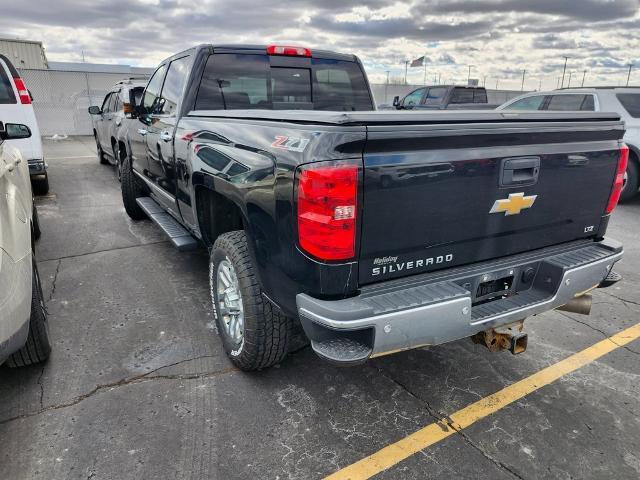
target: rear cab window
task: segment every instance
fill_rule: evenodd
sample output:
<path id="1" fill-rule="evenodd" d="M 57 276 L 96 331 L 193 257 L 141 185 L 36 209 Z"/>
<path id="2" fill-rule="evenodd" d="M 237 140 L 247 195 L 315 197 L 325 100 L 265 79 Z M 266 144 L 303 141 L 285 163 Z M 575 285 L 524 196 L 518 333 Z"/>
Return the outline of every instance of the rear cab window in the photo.
<path id="1" fill-rule="evenodd" d="M 13 91 L 13 86 L 11 80 L 7 74 L 6 75 L 4 64 L 0 59 L 0 104 L 13 104 L 17 103 L 16 98 Z"/>
<path id="2" fill-rule="evenodd" d="M 373 103 L 362 71 L 356 62 L 321 58 L 277 57 L 258 54 L 215 53 L 208 58 L 197 94 L 195 106 L 195 110 L 238 109 L 297 109 L 342 111 L 373 110 Z"/>
<path id="3" fill-rule="evenodd" d="M 629 115 L 634 118 L 640 118 L 640 93 L 619 93 L 615 95 Z"/>

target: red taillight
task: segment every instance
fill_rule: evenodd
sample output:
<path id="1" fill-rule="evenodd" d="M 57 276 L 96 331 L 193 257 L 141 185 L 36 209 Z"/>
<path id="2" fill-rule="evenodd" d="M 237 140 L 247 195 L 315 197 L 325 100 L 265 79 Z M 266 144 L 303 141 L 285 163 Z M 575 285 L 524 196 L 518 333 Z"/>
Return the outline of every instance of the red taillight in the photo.
<path id="1" fill-rule="evenodd" d="M 627 145 L 624 145 L 620 148 L 616 174 L 606 210 L 606 214 L 610 214 L 617 206 L 622 190 L 624 181 L 624 176 L 627 168 L 629 153 L 629 149 Z"/>
<path id="2" fill-rule="evenodd" d="M 31 104 L 31 98 L 29 93 L 23 81 L 20 77 L 13 78 L 20 100 L 21 104 Z"/>
<path id="3" fill-rule="evenodd" d="M 357 165 L 317 164 L 303 168 L 299 173 L 298 179 L 297 200 L 298 237 L 300 247 L 314 257 L 324 260 L 345 260 L 354 258 L 355 252 L 358 176 L 359 169 Z"/>
<path id="4" fill-rule="evenodd" d="M 266 50 L 268 55 L 277 55 L 294 56 L 311 57 L 312 55 L 310 49 L 302 47 L 290 46 L 283 46 L 269 45 Z"/>

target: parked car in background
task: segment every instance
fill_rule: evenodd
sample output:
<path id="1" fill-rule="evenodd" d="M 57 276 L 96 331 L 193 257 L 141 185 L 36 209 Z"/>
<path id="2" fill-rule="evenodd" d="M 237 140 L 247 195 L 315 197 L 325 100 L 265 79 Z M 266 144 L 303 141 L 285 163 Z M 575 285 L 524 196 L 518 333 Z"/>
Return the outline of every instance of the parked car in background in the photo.
<path id="1" fill-rule="evenodd" d="M 105 97 L 101 107 L 95 106 L 89 107 L 89 112 L 92 116 L 93 132 L 96 143 L 97 153 L 100 163 L 115 165 L 118 178 L 120 179 L 121 171 L 120 152 L 118 144 L 123 119 L 131 115 L 135 105 L 139 103 L 147 80 L 147 77 L 131 77 L 117 83 Z"/>
<path id="2" fill-rule="evenodd" d="M 621 201 L 627 201 L 633 198 L 638 192 L 640 185 L 640 87 L 591 87 L 587 88 L 569 88 L 545 92 L 532 92 L 513 98 L 496 109 L 501 110 L 582 111 L 597 111 L 618 113 L 625 123 L 626 132 L 623 139 L 630 149 L 628 165 L 625 175 Z"/>
<path id="3" fill-rule="evenodd" d="M 23 157 L 27 159 L 28 166 L 34 193 L 41 195 L 48 193 L 49 187 L 47 168 L 44 158 L 41 138 L 32 103 L 32 98 L 17 70 L 6 56 L 0 54 L 0 122 L 15 122 L 26 125 L 31 133 L 30 138 L 7 140 L 21 151 Z"/>
<path id="4" fill-rule="evenodd" d="M 432 110 L 455 109 L 494 109 L 499 105 L 495 104 L 489 104 L 487 98 L 487 93 L 485 87 L 460 86 L 448 85 L 437 85 L 418 88 L 411 92 L 401 99 L 397 95 L 393 101 L 393 106 L 399 110 L 427 109 Z"/>
<path id="5" fill-rule="evenodd" d="M 127 119 L 126 155 L 122 169 L 122 198 L 126 212 L 133 220 L 152 219 L 180 251 L 206 245 L 209 253 L 209 280 L 213 313 L 226 353 L 241 370 L 256 370 L 280 362 L 292 347 L 291 340 L 301 325 L 319 357 L 344 365 L 356 364 L 376 356 L 478 335 L 490 349 L 508 348 L 515 354 L 527 348 L 522 319 L 562 306 L 574 312 L 591 298 L 585 293 L 601 285 L 622 255 L 622 245 L 605 237 L 609 216 L 617 204 L 628 151 L 622 142 L 623 124 L 615 113 L 575 112 L 530 112 L 508 115 L 494 111 L 376 112 L 361 61 L 356 56 L 289 46 L 201 45 L 166 58 L 152 75 L 134 119 Z"/>
<path id="6" fill-rule="evenodd" d="M 9 366 L 22 366 L 47 360 L 51 349 L 49 339 L 47 317 L 38 271 L 34 256 L 34 242 L 40 234 L 37 213 L 34 205 L 28 165 L 19 149 L 11 144 L 18 140 L 28 139 L 32 133 L 26 125 L 0 122 L 0 364 L 6 361 Z"/>

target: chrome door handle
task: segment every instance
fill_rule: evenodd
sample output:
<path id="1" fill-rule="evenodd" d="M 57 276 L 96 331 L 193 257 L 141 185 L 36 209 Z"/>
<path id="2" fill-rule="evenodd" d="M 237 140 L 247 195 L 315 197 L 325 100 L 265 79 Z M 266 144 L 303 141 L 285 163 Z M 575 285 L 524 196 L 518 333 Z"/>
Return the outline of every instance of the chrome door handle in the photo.
<path id="1" fill-rule="evenodd" d="M 138 128 L 138 132 L 139 134 L 144 136 L 147 135 L 148 131 L 145 129 L 140 128 L 139 130 Z"/>
<path id="2" fill-rule="evenodd" d="M 159 136 L 162 141 L 168 142 L 172 140 L 172 135 L 168 132 L 165 131 L 161 132 Z"/>

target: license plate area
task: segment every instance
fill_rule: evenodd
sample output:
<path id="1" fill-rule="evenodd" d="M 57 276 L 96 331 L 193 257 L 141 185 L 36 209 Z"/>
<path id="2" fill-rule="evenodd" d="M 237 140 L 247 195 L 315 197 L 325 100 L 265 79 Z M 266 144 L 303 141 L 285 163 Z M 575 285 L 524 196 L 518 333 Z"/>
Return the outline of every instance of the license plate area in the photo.
<path id="1" fill-rule="evenodd" d="M 508 294 L 512 291 L 514 283 L 514 276 L 511 275 L 506 276 L 486 281 L 479 283 L 476 290 L 475 301 L 479 302 L 492 300 L 497 298 L 501 298 Z"/>

